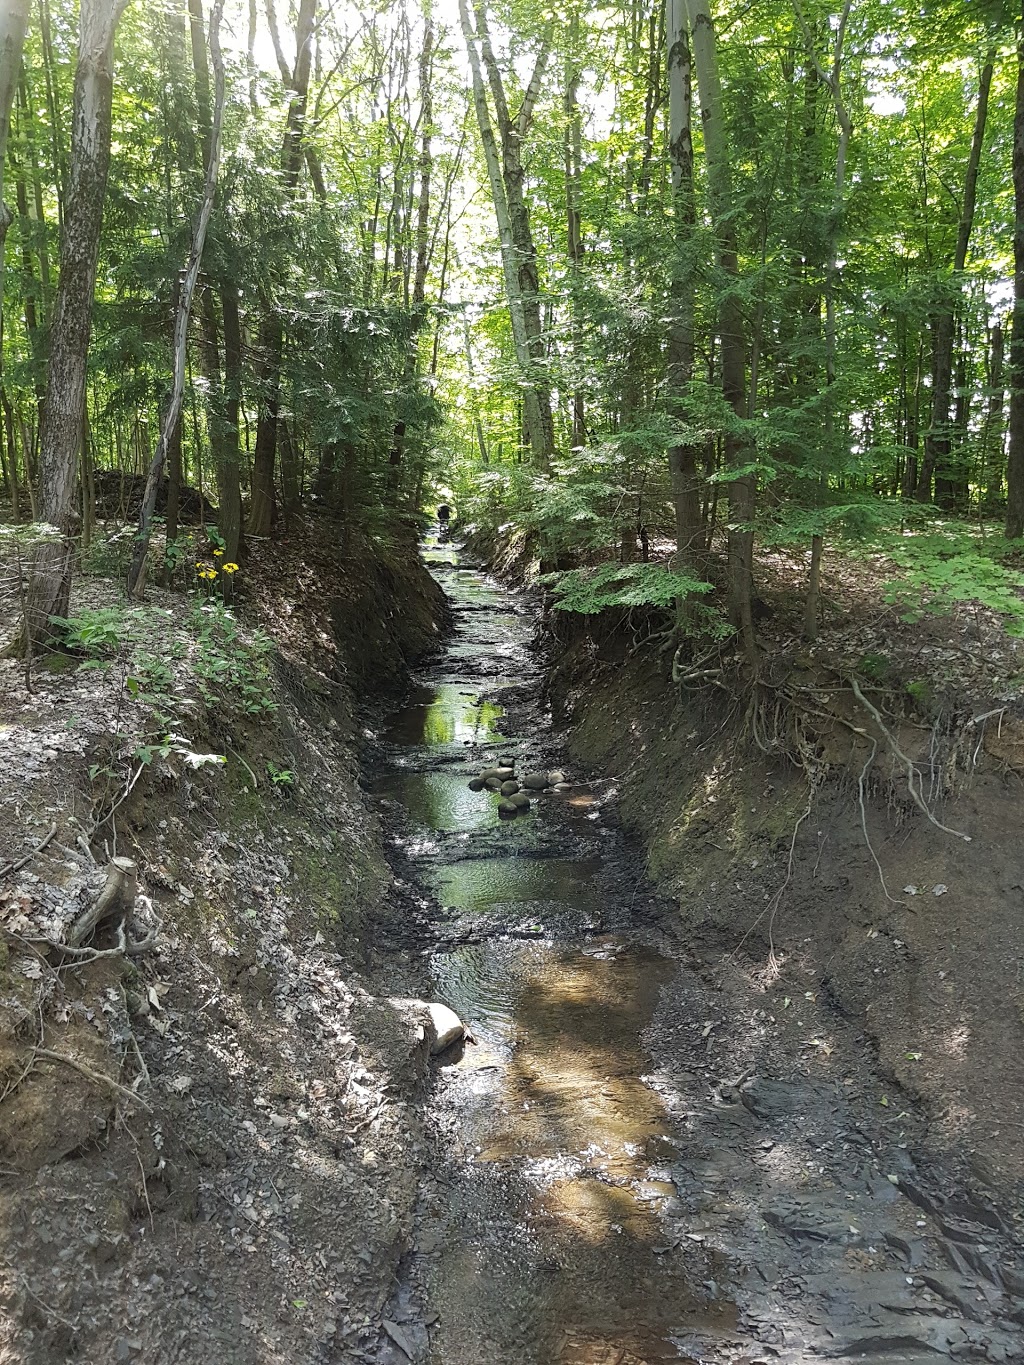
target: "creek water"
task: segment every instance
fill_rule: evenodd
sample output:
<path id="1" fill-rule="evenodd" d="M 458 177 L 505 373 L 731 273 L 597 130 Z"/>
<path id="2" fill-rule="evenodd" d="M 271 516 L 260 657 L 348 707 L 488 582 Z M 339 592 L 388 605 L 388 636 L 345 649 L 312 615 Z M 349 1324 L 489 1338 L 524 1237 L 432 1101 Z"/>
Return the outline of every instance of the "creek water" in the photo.
<path id="1" fill-rule="evenodd" d="M 397 855 L 430 913 L 428 960 L 432 997 L 453 1006 L 476 1039 L 440 1059 L 428 1115 L 436 1161 L 422 1188 L 416 1236 L 392 1310 L 402 1342 L 388 1341 L 380 1360 L 450 1365 L 628 1365 L 694 1359 L 694 1333 L 728 1329 L 734 1313 L 729 1302 L 692 1282 L 677 1244 L 666 1240 L 663 1221 L 676 1195 L 663 1170 L 681 1143 L 649 1073 L 653 1063 L 643 1040 L 663 986 L 676 971 L 644 924 L 649 895 L 629 859 L 602 790 L 582 782 L 539 796 L 529 812 L 509 821 L 498 816 L 497 795 L 466 786 L 482 764 L 512 760 L 519 775 L 556 766 L 555 740 L 541 701 L 541 671 L 530 650 L 534 623 L 532 607 L 434 540 L 423 555 L 452 602 L 457 625 L 446 651 L 422 673 L 385 734 L 388 762 L 377 793 L 397 805 Z"/>

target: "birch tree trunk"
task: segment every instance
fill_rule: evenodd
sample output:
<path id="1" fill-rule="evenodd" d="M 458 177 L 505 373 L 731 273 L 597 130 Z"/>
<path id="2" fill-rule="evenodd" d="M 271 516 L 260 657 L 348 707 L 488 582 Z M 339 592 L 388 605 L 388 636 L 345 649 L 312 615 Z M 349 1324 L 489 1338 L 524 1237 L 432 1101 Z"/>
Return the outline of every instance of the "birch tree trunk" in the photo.
<path id="1" fill-rule="evenodd" d="M 719 283 L 718 320 L 721 384 L 724 397 L 739 419 L 746 415 L 745 366 L 745 325 L 739 291 L 739 272 L 730 153 L 725 122 L 714 27 L 708 0 L 684 0 L 690 27 L 701 110 L 707 172 L 709 213 L 716 238 L 717 265 L 723 278 Z M 739 472 L 752 456 L 735 430 L 725 432 L 724 447 L 727 470 L 736 471 L 729 481 L 728 575 L 730 616 L 750 661 L 757 660 L 752 614 L 753 521 L 756 501 L 756 475 Z"/>
<path id="2" fill-rule="evenodd" d="M 214 75 L 214 93 L 213 116 L 203 196 L 192 236 L 192 243 L 179 292 L 174 327 L 174 366 L 172 390 L 157 446 L 148 474 L 134 550 L 128 577 L 129 596 L 140 597 L 144 584 L 145 568 L 154 512 L 169 448 L 177 432 L 179 440 L 187 354 L 187 343 L 192 301 L 199 274 L 208 226 L 215 199 L 219 174 L 225 95 L 225 71 L 218 37 L 224 0 L 215 0 L 209 27 L 209 45 Z"/>
<path id="3" fill-rule="evenodd" d="M 61 539 L 36 546 L 30 563 L 22 644 L 39 643 L 50 633 L 50 616 L 66 617 L 69 600 L 75 514 L 75 479 L 84 407 L 87 362 L 100 235 L 110 159 L 114 36 L 128 0 L 81 0 L 78 58 L 75 79 L 70 173 L 62 231 L 60 272 L 51 331 L 51 347 L 40 437 L 40 513 L 43 520 L 59 529 Z"/>

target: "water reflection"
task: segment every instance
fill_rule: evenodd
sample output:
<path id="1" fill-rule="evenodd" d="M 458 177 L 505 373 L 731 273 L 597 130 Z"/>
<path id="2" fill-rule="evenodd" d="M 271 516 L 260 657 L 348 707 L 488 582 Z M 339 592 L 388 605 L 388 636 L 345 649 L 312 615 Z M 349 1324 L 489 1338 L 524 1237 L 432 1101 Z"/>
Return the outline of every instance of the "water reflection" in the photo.
<path id="1" fill-rule="evenodd" d="M 441 1315 L 431 1334 L 430 1365 L 644 1365 L 689 1359 L 677 1342 L 697 1325 L 729 1329 L 731 1306 L 706 1303 L 703 1291 L 690 1285 L 684 1256 L 663 1238 L 661 1214 L 674 1197 L 674 1187 L 658 1180 L 660 1152 L 675 1150 L 663 1101 L 642 1079 L 652 1063 L 641 1040 L 673 963 L 628 938 L 592 937 L 605 918 L 602 848 L 593 796 L 579 789 L 540 799 L 531 818 L 500 825 L 493 794 L 468 791 L 469 763 L 497 753 L 537 753 L 539 707 L 528 735 L 502 734 L 509 721 L 492 694 L 507 683 L 529 681 L 537 673 L 528 651 L 531 623 L 515 612 L 513 597 L 479 572 L 458 566 L 456 552 L 447 544 L 424 555 L 455 602 L 458 630 L 434 675 L 415 690 L 386 733 L 398 762 L 377 789 L 402 803 L 415 827 L 443 836 L 425 844 L 420 874 L 444 913 L 439 929 L 457 943 L 431 955 L 434 991 L 472 1025 L 478 1042 L 445 1059 L 434 1113 L 442 1143 L 436 1190 L 427 1194 L 417 1227 L 431 1310 Z"/>
<path id="2" fill-rule="evenodd" d="M 441 905 L 451 911 L 480 913 L 499 907 L 525 907 L 531 904 L 551 903 L 599 912 L 600 904 L 592 878 L 600 866 L 598 858 L 575 861 L 547 858 L 516 857 L 468 859 L 430 870 L 430 877 Z"/>
<path id="3" fill-rule="evenodd" d="M 490 792 L 476 793 L 469 790 L 465 774 L 456 775 L 443 772 L 403 772 L 389 775 L 375 784 L 375 794 L 398 800 L 405 808 L 415 824 L 433 831 L 448 833 L 459 831 L 473 831 L 496 827 L 499 823 L 496 798 Z"/>
<path id="4" fill-rule="evenodd" d="M 494 725 L 504 712 L 499 704 L 467 689 L 463 682 L 452 682 L 414 688 L 405 706 L 394 718 L 384 736 L 387 742 L 397 745 L 439 747 L 455 744 L 480 744 L 492 742 L 498 736 Z"/>

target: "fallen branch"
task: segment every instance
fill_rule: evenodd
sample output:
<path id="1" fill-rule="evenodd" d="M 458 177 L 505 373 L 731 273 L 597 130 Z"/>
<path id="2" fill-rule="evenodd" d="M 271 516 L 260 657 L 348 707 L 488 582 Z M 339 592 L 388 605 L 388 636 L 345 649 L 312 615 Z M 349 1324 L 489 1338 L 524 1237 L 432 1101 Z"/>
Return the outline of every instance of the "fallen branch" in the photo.
<path id="1" fill-rule="evenodd" d="M 58 828 L 57 823 L 53 823 L 44 838 L 28 853 L 19 860 L 11 862 L 0 869 L 0 877 L 17 872 L 42 851 L 43 851 L 55 836 Z"/>

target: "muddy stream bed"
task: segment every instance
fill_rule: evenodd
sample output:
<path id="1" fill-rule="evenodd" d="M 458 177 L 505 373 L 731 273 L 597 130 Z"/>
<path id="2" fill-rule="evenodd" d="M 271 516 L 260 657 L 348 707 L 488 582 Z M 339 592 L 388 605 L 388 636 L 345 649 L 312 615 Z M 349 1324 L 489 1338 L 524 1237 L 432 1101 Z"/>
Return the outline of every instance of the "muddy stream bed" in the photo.
<path id="1" fill-rule="evenodd" d="M 637 855 L 618 829 L 612 784 L 568 771 L 569 789 L 542 793 L 524 815 L 501 818 L 496 794 L 466 785 L 482 766 L 506 761 L 521 775 L 565 766 L 542 704 L 542 672 L 532 648 L 534 606 L 461 561 L 456 549 L 429 541 L 423 555 L 454 605 L 457 627 L 446 651 L 418 676 L 405 705 L 390 718 L 374 788 L 387 814 L 407 914 L 395 944 L 418 969 L 421 993 L 453 1007 L 475 1038 L 439 1058 L 426 1114 L 431 1156 L 422 1183 L 415 1231 L 375 1362 L 429 1365 L 653 1365 L 657 1362 L 852 1359 L 897 1365 L 968 1356 L 1000 1361 L 1024 1359 L 1024 1327 L 1013 1320 L 1014 1232 L 1001 1212 L 949 1190 L 913 1162 L 914 1113 L 873 1124 L 874 1078 L 857 1028 L 825 1017 L 814 1000 L 803 1001 L 797 1034 L 776 1029 L 769 1002 L 740 965 L 710 971 L 672 934 L 671 909 L 644 880 Z"/>

